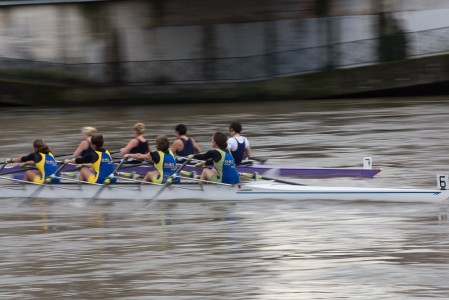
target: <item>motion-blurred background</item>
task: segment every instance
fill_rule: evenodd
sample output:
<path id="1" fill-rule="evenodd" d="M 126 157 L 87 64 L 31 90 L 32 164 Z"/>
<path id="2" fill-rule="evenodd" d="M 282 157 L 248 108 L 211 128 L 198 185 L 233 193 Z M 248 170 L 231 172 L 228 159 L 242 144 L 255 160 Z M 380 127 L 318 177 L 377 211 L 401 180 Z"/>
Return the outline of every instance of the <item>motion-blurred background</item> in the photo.
<path id="1" fill-rule="evenodd" d="M 219 0 L 96 0 L 33 0 L 0 1 L 0 103 L 58 104 L 132 100 L 146 103 L 179 100 L 195 101 L 212 99 L 223 100 L 297 99 L 387 93 L 413 94 L 446 93 L 449 76 L 448 52 L 449 48 L 449 1 L 445 0 Z"/>

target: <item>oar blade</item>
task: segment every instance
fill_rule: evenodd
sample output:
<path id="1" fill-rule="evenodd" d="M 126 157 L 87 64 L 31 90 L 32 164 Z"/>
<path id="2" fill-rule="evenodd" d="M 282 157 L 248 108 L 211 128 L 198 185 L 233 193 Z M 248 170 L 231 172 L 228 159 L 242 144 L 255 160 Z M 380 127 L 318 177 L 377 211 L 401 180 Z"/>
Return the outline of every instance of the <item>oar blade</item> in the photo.
<path id="1" fill-rule="evenodd" d="M 6 160 L 0 167 L 0 172 L 5 168 L 8 162 Z"/>

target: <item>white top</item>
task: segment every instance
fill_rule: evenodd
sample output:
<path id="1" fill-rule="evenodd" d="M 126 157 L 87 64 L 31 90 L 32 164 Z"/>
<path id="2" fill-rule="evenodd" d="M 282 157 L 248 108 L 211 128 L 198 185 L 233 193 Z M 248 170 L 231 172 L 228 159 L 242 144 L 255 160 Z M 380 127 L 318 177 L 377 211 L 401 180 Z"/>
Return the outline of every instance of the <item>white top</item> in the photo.
<path id="1" fill-rule="evenodd" d="M 227 140 L 227 144 L 231 151 L 236 151 L 238 147 L 238 144 L 239 143 L 241 143 L 245 142 L 245 149 L 249 147 L 249 142 L 247 138 L 243 136 L 240 136 L 236 137 L 232 137 Z M 236 142 L 238 141 L 238 143 Z"/>

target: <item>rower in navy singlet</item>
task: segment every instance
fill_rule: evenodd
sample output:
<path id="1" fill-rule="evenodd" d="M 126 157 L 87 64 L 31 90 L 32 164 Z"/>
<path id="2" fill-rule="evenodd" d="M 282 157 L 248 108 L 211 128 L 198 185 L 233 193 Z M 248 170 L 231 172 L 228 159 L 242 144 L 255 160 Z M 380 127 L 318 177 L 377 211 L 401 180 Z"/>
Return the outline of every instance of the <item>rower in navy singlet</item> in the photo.
<path id="1" fill-rule="evenodd" d="M 210 181 L 221 183 L 230 184 L 238 184 L 240 181 L 239 175 L 235 165 L 235 162 L 233 157 L 227 148 L 227 138 L 225 134 L 220 132 L 216 132 L 212 139 L 212 144 L 215 149 L 214 150 L 210 150 L 203 154 L 190 155 L 189 158 L 207 161 L 212 161 L 214 169 L 204 168 L 201 175 L 201 180 Z M 197 164 L 197 167 L 204 167 L 206 163 L 202 162 L 202 163 Z"/>
<path id="2" fill-rule="evenodd" d="M 134 154 L 144 154 L 149 153 L 150 149 L 148 141 L 144 138 L 143 134 L 145 130 L 145 127 L 143 123 L 137 123 L 133 126 L 134 138 L 130 140 L 126 147 L 122 148 L 120 151 L 122 155 L 129 154 L 129 153 Z"/>
<path id="3" fill-rule="evenodd" d="M 194 139 L 191 138 L 186 135 L 187 133 L 187 127 L 183 124 L 178 124 L 175 129 L 175 133 L 178 139 L 174 142 L 172 148 L 172 152 L 181 157 L 185 157 L 192 154 L 199 153 L 201 152 L 201 149 Z"/>
<path id="4" fill-rule="evenodd" d="M 229 127 L 229 131 L 231 136 L 227 142 L 227 149 L 230 150 L 235 160 L 236 165 L 240 165 L 245 157 L 251 157 L 251 150 L 248 139 L 240 134 L 242 130 L 242 125 L 237 122 L 232 122 Z"/>
<path id="5" fill-rule="evenodd" d="M 21 166 L 24 167 L 30 165 L 35 166 L 38 170 L 29 170 L 25 172 L 24 180 L 27 181 L 41 184 L 45 182 L 50 176 L 54 174 L 58 167 L 55 159 L 49 148 L 43 140 L 37 139 L 33 143 L 34 152 L 26 156 L 13 158 L 6 161 L 11 162 L 16 162 L 21 163 Z M 52 178 L 49 182 L 55 183 L 59 182 L 59 179 Z"/>
<path id="6" fill-rule="evenodd" d="M 81 131 L 83 136 L 83 139 L 79 144 L 72 157 L 73 158 L 75 158 L 85 156 L 93 152 L 91 141 L 91 137 L 97 132 L 97 129 L 93 127 L 83 127 Z"/>
<path id="7" fill-rule="evenodd" d="M 155 171 L 151 171 L 146 174 L 144 181 L 147 181 L 160 184 L 165 183 L 169 177 L 170 177 L 177 171 L 177 166 L 175 158 L 172 151 L 169 148 L 169 139 L 165 136 L 158 136 L 156 139 L 156 143 L 157 151 L 151 152 L 146 153 L 148 154 L 126 154 L 125 157 L 128 158 L 132 158 L 140 160 L 148 160 L 153 162 L 156 169 Z M 180 182 L 179 178 L 175 178 L 172 183 L 178 183 Z"/>

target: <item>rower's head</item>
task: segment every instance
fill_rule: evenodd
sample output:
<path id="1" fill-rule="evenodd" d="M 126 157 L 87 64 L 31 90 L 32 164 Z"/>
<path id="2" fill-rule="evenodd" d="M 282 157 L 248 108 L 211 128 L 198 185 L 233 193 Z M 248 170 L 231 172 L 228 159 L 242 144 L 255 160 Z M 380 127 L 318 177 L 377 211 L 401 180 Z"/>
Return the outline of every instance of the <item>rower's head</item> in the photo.
<path id="1" fill-rule="evenodd" d="M 103 148 L 104 143 L 104 139 L 102 135 L 100 134 L 95 134 L 91 137 L 91 141 L 92 147 L 94 150 L 101 150 L 99 149 Z"/>
<path id="2" fill-rule="evenodd" d="M 220 132 L 216 132 L 213 136 L 212 140 L 212 144 L 214 148 L 218 148 L 222 150 L 225 150 L 227 147 L 227 137 L 224 133 Z"/>
<path id="3" fill-rule="evenodd" d="M 49 148 L 46 144 L 42 139 L 36 139 L 35 141 L 34 139 L 33 145 L 34 151 L 37 153 L 41 153 L 48 154 L 50 153 L 50 149 Z"/>
<path id="4" fill-rule="evenodd" d="M 156 147 L 158 151 L 160 151 L 165 152 L 169 150 L 169 140 L 167 136 L 163 135 L 158 135 L 156 139 Z"/>
<path id="5" fill-rule="evenodd" d="M 144 124 L 139 122 L 139 123 L 134 124 L 133 129 L 134 132 L 136 136 L 138 136 L 143 135 L 143 134 L 145 130 L 145 126 Z"/>
<path id="6" fill-rule="evenodd" d="M 236 134 L 240 134 L 242 130 L 242 125 L 238 122 L 232 122 L 229 127 L 229 131 L 231 136 L 234 136 Z"/>
<path id="7" fill-rule="evenodd" d="M 179 137 L 187 134 L 187 126 L 183 124 L 180 124 L 176 126 L 175 129 L 176 136 Z"/>
<path id="8" fill-rule="evenodd" d="M 94 127 L 86 126 L 87 127 L 82 127 L 81 131 L 84 137 L 84 138 L 88 138 L 93 136 L 97 131 L 98 130 Z"/>

